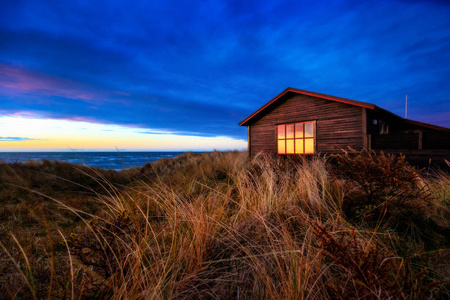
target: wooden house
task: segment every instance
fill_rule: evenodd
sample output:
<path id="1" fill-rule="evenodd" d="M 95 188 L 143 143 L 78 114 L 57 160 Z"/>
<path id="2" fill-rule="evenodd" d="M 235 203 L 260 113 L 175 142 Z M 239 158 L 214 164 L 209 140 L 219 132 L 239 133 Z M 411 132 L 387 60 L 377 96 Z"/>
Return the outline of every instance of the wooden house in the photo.
<path id="1" fill-rule="evenodd" d="M 435 159 L 443 161 L 445 159 L 450 160 L 450 129 L 407 119 L 398 116 L 373 104 L 292 88 L 287 88 L 282 92 L 242 121 L 239 125 L 248 127 L 248 148 L 250 156 L 254 156 L 262 152 L 273 155 L 336 154 L 349 147 L 356 150 L 371 149 L 392 153 L 403 153 L 409 158 L 415 160 L 424 160 Z"/>

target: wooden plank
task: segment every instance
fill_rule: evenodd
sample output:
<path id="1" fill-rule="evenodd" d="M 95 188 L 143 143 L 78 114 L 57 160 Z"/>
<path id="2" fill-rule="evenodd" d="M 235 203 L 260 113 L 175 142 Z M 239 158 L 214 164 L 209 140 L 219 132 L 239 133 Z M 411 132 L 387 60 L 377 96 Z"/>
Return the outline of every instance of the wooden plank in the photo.
<path id="1" fill-rule="evenodd" d="M 363 145 L 363 149 L 368 149 L 367 131 L 367 115 L 366 108 L 361 108 L 362 110 L 362 127 Z"/>
<path id="2" fill-rule="evenodd" d="M 421 150 L 422 150 L 423 146 L 423 130 L 419 130 L 418 141 L 418 149 Z"/>
<path id="3" fill-rule="evenodd" d="M 419 141 L 418 133 L 405 133 L 399 132 L 401 133 L 377 134 L 372 134 L 372 148 L 375 149 L 418 149 L 419 147 L 418 141 Z"/>
<path id="4" fill-rule="evenodd" d="M 251 148 L 252 144 L 251 133 L 250 126 L 247 126 L 248 134 L 248 154 L 251 155 Z"/>
<path id="5" fill-rule="evenodd" d="M 443 149 L 450 150 L 450 132 L 448 131 L 425 131 L 427 132 L 423 132 L 423 149 Z"/>

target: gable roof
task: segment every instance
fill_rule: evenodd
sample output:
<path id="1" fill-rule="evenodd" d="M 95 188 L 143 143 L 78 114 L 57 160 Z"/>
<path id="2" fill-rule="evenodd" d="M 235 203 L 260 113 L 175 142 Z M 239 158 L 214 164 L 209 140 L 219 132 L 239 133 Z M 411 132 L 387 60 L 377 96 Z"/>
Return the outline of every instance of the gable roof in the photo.
<path id="1" fill-rule="evenodd" d="M 419 126 L 424 127 L 430 128 L 438 130 L 448 130 L 447 128 L 439 126 L 416 121 L 405 119 L 393 113 L 379 107 L 374 104 L 365 102 L 358 101 L 340 97 L 319 93 L 304 90 L 288 87 L 283 91 L 271 100 L 257 110 L 238 124 L 241 126 L 245 126 L 249 125 L 250 121 L 270 108 L 278 105 L 281 100 L 285 98 L 285 96 L 293 94 L 298 94 L 311 96 L 329 100 L 333 101 L 361 107 L 373 110 L 378 110 L 392 115 L 402 120 L 407 123 Z"/>
<path id="2" fill-rule="evenodd" d="M 252 119 L 264 111 L 271 107 L 275 105 L 288 94 L 299 94 L 317 97 L 320 98 L 348 104 L 367 108 L 374 109 L 376 105 L 369 103 L 348 99 L 329 95 L 325 94 L 308 91 L 289 87 L 283 91 L 275 97 L 253 113 L 245 119 L 239 123 L 240 126 L 244 126 Z"/>

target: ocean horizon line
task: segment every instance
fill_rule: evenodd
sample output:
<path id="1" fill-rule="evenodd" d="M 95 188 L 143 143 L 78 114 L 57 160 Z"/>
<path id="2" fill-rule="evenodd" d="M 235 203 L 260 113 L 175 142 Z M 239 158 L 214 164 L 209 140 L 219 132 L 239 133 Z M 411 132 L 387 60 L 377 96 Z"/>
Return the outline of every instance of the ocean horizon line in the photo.
<path id="1" fill-rule="evenodd" d="M 185 153 L 204 153 L 209 151 L 123 151 L 88 151 L 82 152 L 56 151 L 54 152 L 0 152 L 0 161 L 7 163 L 14 163 L 18 162 L 23 163 L 46 160 L 55 161 L 59 161 L 105 169 L 110 169 L 118 171 L 134 167 L 140 167 L 147 163 L 149 163 L 166 158 L 174 158 Z"/>

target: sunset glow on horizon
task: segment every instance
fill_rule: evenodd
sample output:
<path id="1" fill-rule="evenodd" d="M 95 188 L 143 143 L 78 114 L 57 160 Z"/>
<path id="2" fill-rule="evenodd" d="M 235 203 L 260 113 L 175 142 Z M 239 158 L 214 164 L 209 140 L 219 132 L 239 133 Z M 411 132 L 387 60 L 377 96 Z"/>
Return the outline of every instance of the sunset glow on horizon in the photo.
<path id="1" fill-rule="evenodd" d="M 157 131 L 146 128 L 130 127 L 111 124 L 104 124 L 81 121 L 62 120 L 54 119 L 18 116 L 2 116 L 0 120 L 0 126 L 2 134 L 0 138 L 0 151 L 4 152 L 21 151 L 137 151 L 183 151 L 242 150 L 247 147 L 246 141 L 234 139 L 227 137 L 210 137 L 174 134 L 169 131 Z"/>

